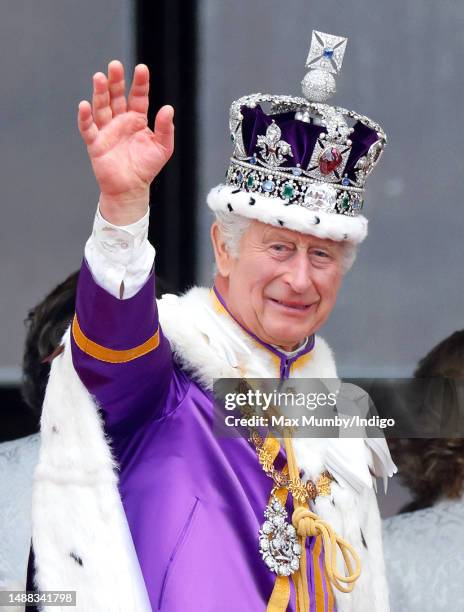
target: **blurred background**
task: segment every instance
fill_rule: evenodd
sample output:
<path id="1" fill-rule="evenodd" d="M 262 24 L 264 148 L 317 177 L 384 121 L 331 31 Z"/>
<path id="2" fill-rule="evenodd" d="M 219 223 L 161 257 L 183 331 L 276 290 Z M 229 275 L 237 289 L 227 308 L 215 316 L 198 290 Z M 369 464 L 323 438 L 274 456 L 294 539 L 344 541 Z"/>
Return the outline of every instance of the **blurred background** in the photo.
<path id="1" fill-rule="evenodd" d="M 26 406 L 19 391 L 27 312 L 79 266 L 97 205 L 98 191 L 76 125 L 77 102 L 91 95 L 91 76 L 114 58 L 122 59 L 129 74 L 136 62 L 145 62 L 151 70 L 151 121 L 158 106 L 168 102 L 176 108 L 176 148 L 174 157 L 153 185 L 150 238 L 157 249 L 157 271 L 176 292 L 195 284 L 211 284 L 212 256 L 209 241 L 210 213 L 204 202 L 208 189 L 222 181 L 232 151 L 228 128 L 228 109 L 232 100 L 254 91 L 299 95 L 312 28 L 350 38 L 334 103 L 372 117 L 384 127 L 390 140 L 382 160 L 368 184 L 365 212 L 370 221 L 369 236 L 360 249 L 356 264 L 346 278 L 334 313 L 321 333 L 335 350 L 340 375 L 350 377 L 410 377 L 417 362 L 435 344 L 463 325 L 463 247 L 462 178 L 464 169 L 462 110 L 464 47 L 464 5 L 451 0 L 428 4 L 421 0 L 291 1 L 264 0 L 130 1 L 17 0 L 4 6 L 0 22 L 1 124 L 0 134 L 2 202 L 0 263 L 0 442 L 14 441 L 38 430 L 38 413 Z M 408 496 L 394 481 L 388 496 L 379 497 L 383 515 L 393 514 Z M 15 462 L 15 446 L 8 446 L 0 456 L 0 465 Z M 33 451 L 22 474 L 28 482 Z"/>

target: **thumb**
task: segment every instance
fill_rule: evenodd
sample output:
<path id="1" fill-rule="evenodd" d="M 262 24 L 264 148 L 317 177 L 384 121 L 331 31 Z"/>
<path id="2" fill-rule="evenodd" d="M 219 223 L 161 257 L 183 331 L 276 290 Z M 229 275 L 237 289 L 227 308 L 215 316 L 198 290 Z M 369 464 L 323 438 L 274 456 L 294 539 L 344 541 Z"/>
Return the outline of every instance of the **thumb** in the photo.
<path id="1" fill-rule="evenodd" d="M 158 143 L 170 154 L 172 154 L 174 147 L 174 126 L 173 122 L 174 112 L 174 108 L 170 105 L 166 105 L 160 108 L 155 118 L 154 133 L 154 140 Z"/>

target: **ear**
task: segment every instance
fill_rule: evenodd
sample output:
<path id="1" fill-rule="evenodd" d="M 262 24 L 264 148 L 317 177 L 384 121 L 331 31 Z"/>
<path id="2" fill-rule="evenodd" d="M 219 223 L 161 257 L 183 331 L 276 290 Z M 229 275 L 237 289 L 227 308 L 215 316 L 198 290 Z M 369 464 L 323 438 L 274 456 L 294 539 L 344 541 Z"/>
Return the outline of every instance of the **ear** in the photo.
<path id="1" fill-rule="evenodd" d="M 229 276 L 232 266 L 233 259 L 229 253 L 225 244 L 222 233 L 217 222 L 214 222 L 211 227 L 211 239 L 214 252 L 217 269 L 220 275 L 227 278 Z"/>

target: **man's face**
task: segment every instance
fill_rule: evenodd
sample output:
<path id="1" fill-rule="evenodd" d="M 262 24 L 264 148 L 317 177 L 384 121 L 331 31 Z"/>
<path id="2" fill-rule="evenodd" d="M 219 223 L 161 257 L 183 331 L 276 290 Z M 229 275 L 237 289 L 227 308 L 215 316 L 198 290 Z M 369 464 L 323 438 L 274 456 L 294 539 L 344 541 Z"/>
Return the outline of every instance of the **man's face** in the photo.
<path id="1" fill-rule="evenodd" d="M 319 329 L 328 317 L 335 303 L 342 276 L 342 247 L 339 243 L 289 230 L 278 228 L 253 220 L 241 239 L 239 255 L 236 259 L 225 253 L 216 257 L 219 273 L 217 280 L 218 288 L 235 318 L 245 327 L 265 342 L 279 346 L 287 350 L 292 350 L 307 336 Z"/>

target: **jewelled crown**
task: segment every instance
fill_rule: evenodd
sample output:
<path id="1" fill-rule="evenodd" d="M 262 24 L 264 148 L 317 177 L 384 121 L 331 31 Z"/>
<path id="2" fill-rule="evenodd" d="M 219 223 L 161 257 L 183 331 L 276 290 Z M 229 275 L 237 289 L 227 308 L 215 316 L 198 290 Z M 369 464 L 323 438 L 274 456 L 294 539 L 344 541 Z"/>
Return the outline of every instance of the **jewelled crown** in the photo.
<path id="1" fill-rule="evenodd" d="M 362 241 L 367 233 L 367 221 L 361 213 L 364 203 L 364 190 L 366 179 L 378 162 L 386 143 L 386 135 L 379 125 L 367 117 L 325 102 L 336 92 L 335 76 L 340 72 L 348 38 L 313 31 L 310 49 L 306 64 L 309 70 L 301 82 L 304 97 L 255 93 L 242 97 L 232 103 L 230 110 L 230 131 L 234 149 L 226 176 L 226 183 L 213 189 L 208 196 L 208 203 L 211 209 L 234 212 L 272 224 L 337 240 Z"/>

